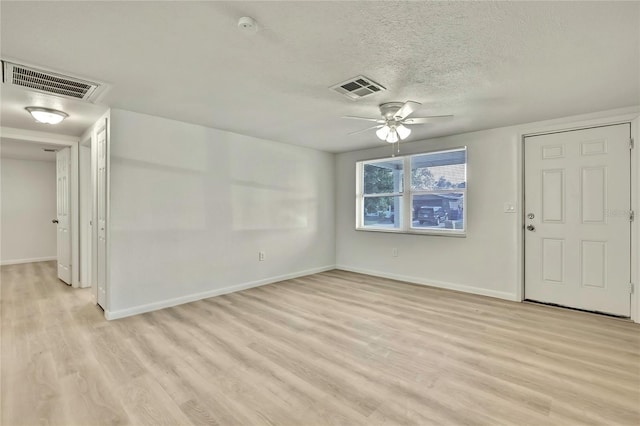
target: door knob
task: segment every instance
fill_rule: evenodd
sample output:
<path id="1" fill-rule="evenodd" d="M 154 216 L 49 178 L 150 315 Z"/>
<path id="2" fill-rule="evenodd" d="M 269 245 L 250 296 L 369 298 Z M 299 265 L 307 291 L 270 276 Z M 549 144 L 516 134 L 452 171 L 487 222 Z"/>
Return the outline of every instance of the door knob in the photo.
<path id="1" fill-rule="evenodd" d="M 530 231 L 535 231 L 535 226 L 531 224 L 527 226 L 526 229 Z"/>
<path id="2" fill-rule="evenodd" d="M 56 219 L 55 219 L 51 221 L 53 222 L 51 223 L 55 223 L 56 224 L 60 222 Z"/>

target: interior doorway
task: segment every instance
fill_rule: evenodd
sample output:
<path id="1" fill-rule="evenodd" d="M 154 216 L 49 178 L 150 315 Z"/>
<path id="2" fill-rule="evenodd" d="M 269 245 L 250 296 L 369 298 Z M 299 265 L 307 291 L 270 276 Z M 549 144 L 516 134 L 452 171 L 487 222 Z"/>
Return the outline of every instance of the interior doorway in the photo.
<path id="1" fill-rule="evenodd" d="M 5 265 L 51 261 L 57 261 L 57 211 L 56 152 L 65 146 L 46 143 L 38 143 L 28 140 L 10 139 L 3 136 L 0 140 L 1 201 L 0 222 L 1 233 L 0 264 Z"/>
<path id="2" fill-rule="evenodd" d="M 107 309 L 107 218 L 108 180 L 107 176 L 108 148 L 107 118 L 103 118 L 95 124 L 80 142 L 79 147 L 79 173 L 80 177 L 79 192 L 79 209 L 80 245 L 81 250 L 80 263 L 80 274 L 83 287 L 92 287 L 92 294 L 97 305 L 103 309 Z"/>
<path id="3" fill-rule="evenodd" d="M 631 301 L 631 140 L 631 123 L 613 125 L 524 137 L 525 163 L 525 299 L 625 317 L 630 317 Z"/>
<path id="4" fill-rule="evenodd" d="M 75 288 L 92 287 L 95 302 L 104 309 L 108 309 L 107 289 L 108 277 L 108 165 L 108 122 L 106 114 L 86 131 L 81 138 L 21 129 L 1 128 L 1 156 L 3 163 L 10 161 L 3 169 L 3 214 L 2 256 L 0 260 L 2 265 L 51 261 L 58 278 Z M 14 179 L 4 179 L 5 175 L 12 170 L 18 170 L 12 175 Z M 41 181 L 43 190 L 34 187 L 35 183 Z M 30 200 L 35 200 L 41 203 L 34 207 Z M 38 212 L 39 216 L 23 212 Z M 6 209 L 12 209 L 13 214 L 6 213 Z M 16 183 L 10 189 L 9 181 Z M 49 239 L 43 243 L 41 236 Z M 32 168 L 35 173 L 27 174 Z M 35 174 L 38 169 L 43 173 Z M 26 163 L 35 163 L 28 167 Z M 65 238 L 58 238 L 63 233 Z"/>

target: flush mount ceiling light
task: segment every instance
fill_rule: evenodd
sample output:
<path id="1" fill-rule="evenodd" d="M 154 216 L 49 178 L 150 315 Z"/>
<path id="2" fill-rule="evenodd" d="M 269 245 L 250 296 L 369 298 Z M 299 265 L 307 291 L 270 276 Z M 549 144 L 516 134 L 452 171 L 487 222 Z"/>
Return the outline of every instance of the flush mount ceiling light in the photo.
<path id="1" fill-rule="evenodd" d="M 57 124 L 61 122 L 69 116 L 64 112 L 48 108 L 40 107 L 26 107 L 25 109 L 29 112 L 36 121 L 41 123 L 48 124 Z"/>

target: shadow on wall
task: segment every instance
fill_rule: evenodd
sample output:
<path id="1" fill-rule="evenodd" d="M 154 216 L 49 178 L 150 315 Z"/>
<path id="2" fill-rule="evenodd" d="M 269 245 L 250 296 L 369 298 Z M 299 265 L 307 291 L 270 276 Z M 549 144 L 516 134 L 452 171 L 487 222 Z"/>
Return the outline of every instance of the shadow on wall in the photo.
<path id="1" fill-rule="evenodd" d="M 317 180 L 318 172 L 317 167 L 306 153 L 285 145 L 243 137 L 229 142 L 229 171 L 231 178 L 231 222 L 233 231 L 255 230 L 317 229 L 318 195 Z"/>
<path id="2" fill-rule="evenodd" d="M 310 227 L 310 217 L 317 209 L 317 204 L 315 200 L 306 198 L 303 193 L 293 190 L 274 187 L 264 187 L 261 183 L 251 182 L 233 181 L 231 189 L 232 228 L 236 231 L 247 230 L 276 230 L 306 228 Z"/>
<path id="3" fill-rule="evenodd" d="M 116 157 L 111 160 L 112 186 L 129 189 L 125 191 L 118 191 L 112 199 L 112 203 L 122 203 L 128 207 L 124 209 L 112 209 L 112 218 L 113 230 L 142 232 L 149 231 L 185 231 L 204 230 L 207 225 L 206 200 L 206 176 L 204 172 L 137 160 Z"/>
<path id="4" fill-rule="evenodd" d="M 317 229 L 318 213 L 318 167 L 308 153 L 289 146 L 227 133 L 219 141 L 209 137 L 210 144 L 199 141 L 181 141 L 182 150 L 175 150 L 172 144 L 168 150 L 148 150 L 148 158 L 144 159 L 130 147 L 122 148 L 120 155 L 113 155 L 111 161 L 112 186 L 121 190 L 113 194 L 112 203 L 126 205 L 127 209 L 114 209 L 112 215 L 113 230 L 140 232 L 198 231 L 228 229 L 235 231 L 260 230 Z"/>

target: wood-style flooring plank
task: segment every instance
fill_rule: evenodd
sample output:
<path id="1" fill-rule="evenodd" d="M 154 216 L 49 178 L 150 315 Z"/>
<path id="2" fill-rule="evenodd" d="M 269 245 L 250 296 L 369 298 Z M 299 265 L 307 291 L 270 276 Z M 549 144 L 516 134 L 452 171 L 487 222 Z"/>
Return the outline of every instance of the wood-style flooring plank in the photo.
<path id="1" fill-rule="evenodd" d="M 562 309 L 506 301 L 336 270 L 299 278 L 116 321 L 105 321 L 100 309 L 92 304 L 91 289 L 73 289 L 57 280 L 54 261 L 1 267 L 0 423 L 4 425 L 314 425 L 640 425 L 640 326 L 627 321 Z"/>

